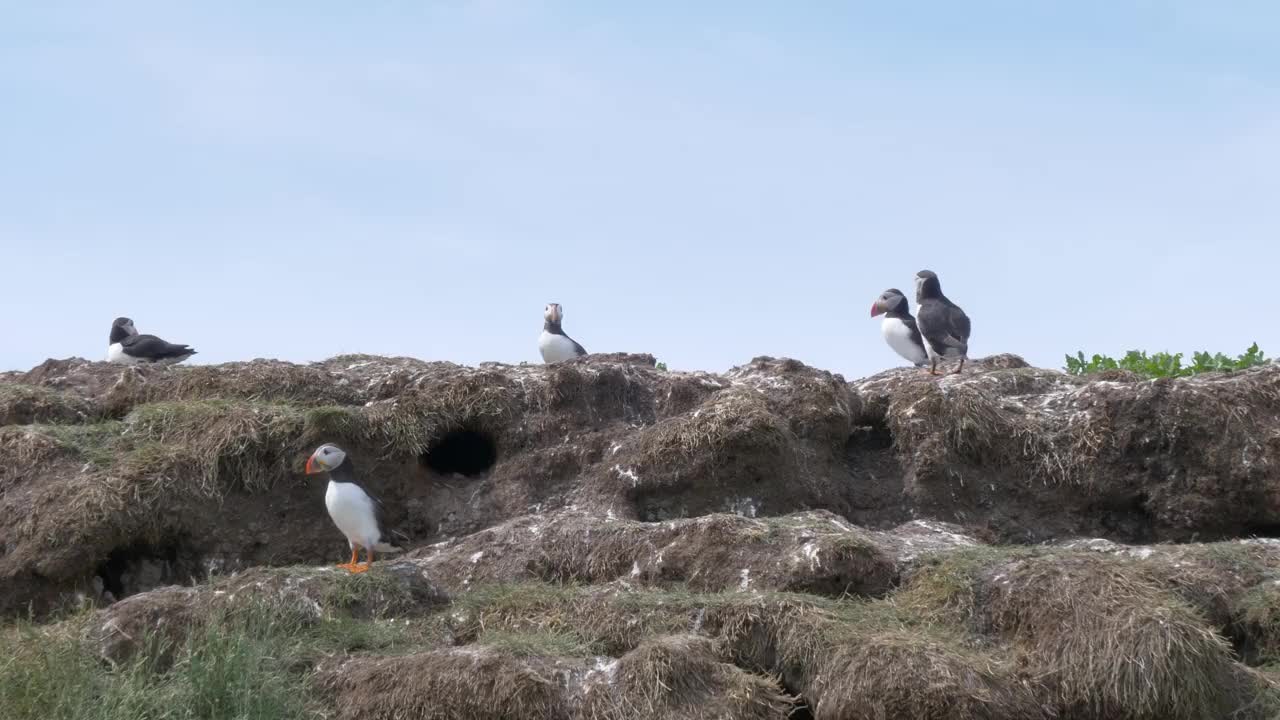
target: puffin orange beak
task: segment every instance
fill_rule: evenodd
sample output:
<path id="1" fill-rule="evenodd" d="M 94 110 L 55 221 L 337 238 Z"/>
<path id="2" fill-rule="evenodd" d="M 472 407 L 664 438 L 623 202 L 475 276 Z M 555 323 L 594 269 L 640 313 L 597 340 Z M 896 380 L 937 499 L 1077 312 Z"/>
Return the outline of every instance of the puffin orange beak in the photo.
<path id="1" fill-rule="evenodd" d="M 309 475 L 312 474 L 316 474 L 313 468 L 313 463 L 314 457 L 309 457 L 306 463 L 305 469 L 305 473 Z"/>
<path id="2" fill-rule="evenodd" d="M 871 317 L 875 317 L 883 313 L 880 308 L 878 302 L 873 303 L 871 310 Z"/>

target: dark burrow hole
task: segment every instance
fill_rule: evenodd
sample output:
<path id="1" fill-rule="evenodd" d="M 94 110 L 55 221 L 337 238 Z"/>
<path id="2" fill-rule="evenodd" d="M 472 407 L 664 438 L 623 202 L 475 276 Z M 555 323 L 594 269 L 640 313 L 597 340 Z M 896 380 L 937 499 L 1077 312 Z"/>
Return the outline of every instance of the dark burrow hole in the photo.
<path id="1" fill-rule="evenodd" d="M 893 439 L 891 431 L 884 422 L 880 421 L 869 425 L 854 428 L 846 443 L 846 454 L 853 454 L 859 452 L 870 452 L 886 450 L 892 447 Z"/>
<path id="2" fill-rule="evenodd" d="M 101 579 L 104 593 L 109 591 L 116 600 L 141 592 L 166 585 L 195 583 L 203 578 L 204 573 L 200 557 L 178 542 L 165 542 L 158 544 L 136 543 L 112 550 L 103 563 L 98 566 L 95 574 Z"/>
<path id="3" fill-rule="evenodd" d="M 460 429 L 449 432 L 435 442 L 421 455 L 420 460 L 423 465 L 433 471 L 443 475 L 458 474 L 469 477 L 481 475 L 493 467 L 497 459 L 497 447 L 495 441 L 489 434 L 471 429 Z"/>
<path id="4" fill-rule="evenodd" d="M 1149 497 L 1144 491 L 1131 496 L 1119 498 L 1092 506 L 1090 513 L 1106 531 L 1106 536 L 1112 539 L 1132 544 L 1143 544 L 1155 541 L 1154 521 L 1148 507 Z"/>
<path id="5" fill-rule="evenodd" d="M 1252 537 L 1271 539 L 1280 538 L 1280 523 L 1263 523 L 1245 526 L 1239 536 L 1247 538 Z M 1227 535 L 1223 539 L 1234 539 L 1235 535 Z"/>

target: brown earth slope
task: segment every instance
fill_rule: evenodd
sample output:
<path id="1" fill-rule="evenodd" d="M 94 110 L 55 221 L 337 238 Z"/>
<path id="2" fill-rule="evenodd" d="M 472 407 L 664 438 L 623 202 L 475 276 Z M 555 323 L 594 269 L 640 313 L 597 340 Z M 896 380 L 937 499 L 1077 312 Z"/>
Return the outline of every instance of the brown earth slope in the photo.
<path id="1" fill-rule="evenodd" d="M 113 662 L 138 651 L 139 636 L 180 636 L 248 598 L 308 625 L 417 619 L 412 640 L 392 654 L 370 651 L 313 658 L 306 665 L 326 711 L 349 717 L 638 717 L 1089 718 L 1271 717 L 1273 689 L 1263 666 L 1280 658 L 1280 551 L 1268 538 L 1280 535 L 1280 366 L 1173 381 L 1080 380 L 1002 355 L 974 363 L 971 373 L 939 379 L 903 368 L 852 383 L 792 360 L 761 358 L 722 374 L 661 372 L 649 356 L 613 355 L 550 366 L 461 365 L 349 355 L 306 366 L 265 360 L 216 366 L 128 369 L 71 359 L 0 377 L 0 611 L 49 611 L 77 595 L 105 607 L 86 629 L 86 643 Z M 381 497 L 402 556 L 357 579 L 316 566 L 344 559 L 345 543 L 324 513 L 323 482 L 301 474 L 304 458 L 323 441 L 347 448 L 369 488 Z M 549 635 L 574 641 L 549 645 L 512 640 Z M 425 678 L 410 689 L 394 685 L 405 674 Z"/>

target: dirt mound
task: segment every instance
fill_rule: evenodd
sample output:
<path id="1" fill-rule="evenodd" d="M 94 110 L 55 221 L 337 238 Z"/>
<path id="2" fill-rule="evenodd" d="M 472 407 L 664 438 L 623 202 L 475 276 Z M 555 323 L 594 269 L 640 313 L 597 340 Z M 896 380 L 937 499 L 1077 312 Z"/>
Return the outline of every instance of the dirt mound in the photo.
<path id="1" fill-rule="evenodd" d="M 212 617 L 222 621 L 234 613 L 266 613 L 306 627 L 336 616 L 371 620 L 420 617 L 450 603 L 449 595 L 416 566 L 406 563 L 379 564 L 362 579 L 335 568 L 256 568 L 197 588 L 173 586 L 138 594 L 115 603 L 95 616 L 85 632 L 97 655 L 114 663 L 124 663 L 159 639 L 170 650 Z"/>
<path id="2" fill-rule="evenodd" d="M 40 630 L 47 638 L 75 627 L 85 672 L 147 673 L 209 654 L 200 637 L 240 643 L 257 670 L 297 689 L 320 715 L 341 717 L 802 718 L 1271 718 L 1280 706 L 1270 669 L 1280 656 L 1280 524 L 1280 367 L 1161 381 L 1074 378 L 1003 355 L 974 362 L 972 372 L 938 379 L 904 368 L 853 383 L 789 359 L 759 358 L 723 374 L 666 372 L 646 355 L 609 355 L 548 366 L 486 364 L 476 368 L 405 358 L 344 356 L 307 366 L 264 360 L 216 366 L 122 368 L 75 359 L 49 361 L 30 372 L 0 374 L 0 612 L 45 614 L 79 602 L 100 609 Z M 357 577 L 331 568 L 348 550 L 323 509 L 323 482 L 302 475 L 303 460 L 322 441 L 346 447 L 367 487 L 384 501 L 392 540 L 408 551 Z"/>
<path id="3" fill-rule="evenodd" d="M 1271 365 L 1241 372 L 1139 382 L 1080 379 L 1056 372 L 1023 367 L 936 380 L 911 371 L 891 371 L 854 384 L 855 423 L 887 430 L 899 459 L 903 488 L 915 507 L 927 515 L 968 525 L 982 524 L 1007 540 L 1031 542 L 1086 534 L 1142 542 L 1273 534 L 1280 516 L 1280 501 L 1274 480 L 1280 448 L 1280 366 Z"/>
<path id="4" fill-rule="evenodd" d="M 228 613 L 269 613 L 277 624 L 301 627 L 302 645 L 344 633 L 392 633 L 378 645 L 359 640 L 354 654 L 309 650 L 293 661 L 315 670 L 327 706 L 343 717 L 447 716 L 648 717 L 780 717 L 796 711 L 818 718 L 1270 718 L 1280 707 L 1273 679 L 1246 663 L 1269 663 L 1276 650 L 1273 612 L 1263 610 L 1280 576 L 1280 549 L 1268 540 L 1142 548 L 1093 539 L 1060 546 L 1016 547 L 986 545 L 946 528 L 913 523 L 883 534 L 844 526 L 824 512 L 761 521 L 723 516 L 651 525 L 567 514 L 526 518 L 353 575 L 330 568 L 256 569 L 193 588 L 165 588 L 136 595 L 95 613 L 83 634 L 94 654 L 121 664 L 138 653 L 177 647 L 211 617 L 223 623 Z M 536 560 L 567 538 L 600 538 L 602 548 L 635 543 L 642 560 L 665 554 L 654 538 L 709 554 L 701 588 L 653 572 L 555 575 Z M 791 566 L 791 557 L 808 544 L 838 547 L 831 535 L 877 547 L 895 578 L 879 595 L 779 591 L 823 571 Z M 751 588 L 733 584 L 734 567 L 712 574 L 715 564 L 741 561 L 750 554 L 763 555 L 792 569 L 760 574 Z M 838 554 L 818 551 L 817 560 L 840 562 Z M 538 535 L 519 547 L 534 526 Z M 743 546 L 716 554 L 714 547 Z"/>
<path id="5" fill-rule="evenodd" d="M 1000 356 L 977 362 L 972 374 L 935 379 L 914 370 L 891 371 L 854 384 L 791 360 L 760 358 L 722 375 L 658 371 L 651 356 L 596 356 L 555 366 L 464 366 L 402 358 L 345 356 L 308 366 L 264 360 L 216 366 L 125 368 L 79 360 L 49 361 L 30 372 L 0 377 L 0 408 L 11 423 L 1 427 L 0 574 L 15 589 L 3 602 L 7 609 L 47 603 L 65 591 L 102 586 L 118 598 L 161 582 L 180 582 L 214 569 L 319 562 L 342 555 L 342 544 L 324 514 L 317 483 L 301 474 L 302 460 L 320 442 L 336 441 L 350 450 L 370 488 L 385 500 L 398 544 L 412 547 L 463 535 L 525 515 L 565 508 L 626 520 L 673 520 L 723 512 L 758 518 L 823 508 L 862 528 L 887 529 L 918 517 L 957 523 L 978 537 L 1021 542 L 1090 535 L 1127 542 L 1263 534 L 1280 525 L 1280 503 L 1270 483 L 1280 442 L 1280 368 L 1270 366 L 1233 374 L 1151 382 L 1088 382 Z"/>
<path id="6" fill-rule="evenodd" d="M 858 529 L 830 512 L 821 511 L 764 519 L 718 514 L 687 520 L 651 523 L 595 517 L 581 511 L 558 511 L 520 518 L 467 537 L 415 551 L 408 559 L 416 558 L 449 588 L 463 589 L 473 583 L 524 581 L 607 583 L 617 580 L 644 586 L 683 587 L 696 591 L 769 590 L 807 592 L 838 597 L 845 595 L 884 596 L 896 582 L 902 557 L 925 544 L 932 548 L 948 547 L 966 539 L 942 529 L 923 539 L 915 525 L 901 535 Z"/>

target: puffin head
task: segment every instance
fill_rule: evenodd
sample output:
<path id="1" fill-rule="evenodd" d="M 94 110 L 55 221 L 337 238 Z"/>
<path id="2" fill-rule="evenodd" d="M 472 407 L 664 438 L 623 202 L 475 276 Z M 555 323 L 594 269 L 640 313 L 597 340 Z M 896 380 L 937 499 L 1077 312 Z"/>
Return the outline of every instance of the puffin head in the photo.
<path id="1" fill-rule="evenodd" d="M 137 335 L 138 331 L 134 325 L 134 323 L 129 317 L 117 317 L 112 324 L 112 330 L 118 328 L 122 330 L 128 335 Z"/>
<path id="2" fill-rule="evenodd" d="M 873 304 L 871 311 L 871 317 L 875 317 L 879 315 L 894 311 L 900 308 L 904 311 L 908 310 L 907 303 L 907 299 L 901 291 L 895 288 L 890 288 L 883 293 Z"/>
<path id="3" fill-rule="evenodd" d="M 305 469 L 307 475 L 326 473 L 340 466 L 346 459 L 346 452 L 334 444 L 328 443 L 316 449 L 307 461 Z"/>
<path id="4" fill-rule="evenodd" d="M 549 322 L 556 324 L 560 323 L 563 317 L 563 312 L 561 306 L 557 303 L 548 303 L 544 310 L 544 319 Z"/>
<path id="5" fill-rule="evenodd" d="M 916 275 L 917 303 L 927 297 L 934 297 L 941 294 L 940 282 L 936 273 L 929 270 L 921 270 Z"/>

